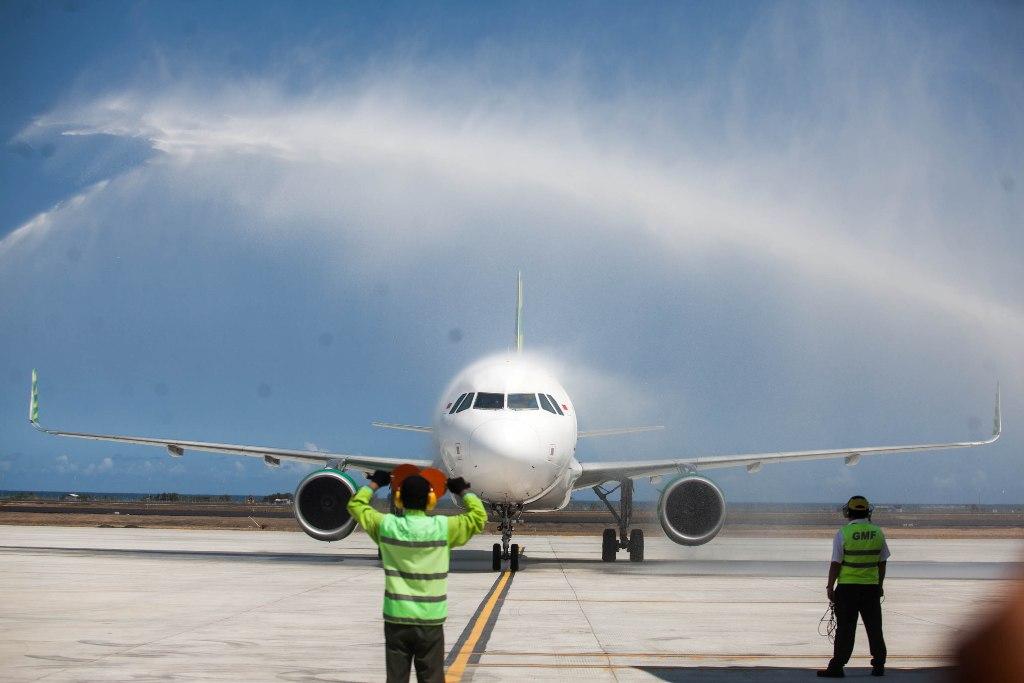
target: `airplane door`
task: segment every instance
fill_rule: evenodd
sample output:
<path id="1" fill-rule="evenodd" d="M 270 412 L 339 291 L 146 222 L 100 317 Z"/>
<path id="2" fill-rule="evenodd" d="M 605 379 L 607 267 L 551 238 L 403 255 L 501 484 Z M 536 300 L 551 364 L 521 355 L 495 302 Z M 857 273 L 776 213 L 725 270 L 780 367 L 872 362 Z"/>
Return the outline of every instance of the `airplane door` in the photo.
<path id="1" fill-rule="evenodd" d="M 465 450 L 461 442 L 454 442 L 449 452 L 451 457 L 450 462 L 451 471 L 455 477 L 463 476 L 464 450 Z"/>

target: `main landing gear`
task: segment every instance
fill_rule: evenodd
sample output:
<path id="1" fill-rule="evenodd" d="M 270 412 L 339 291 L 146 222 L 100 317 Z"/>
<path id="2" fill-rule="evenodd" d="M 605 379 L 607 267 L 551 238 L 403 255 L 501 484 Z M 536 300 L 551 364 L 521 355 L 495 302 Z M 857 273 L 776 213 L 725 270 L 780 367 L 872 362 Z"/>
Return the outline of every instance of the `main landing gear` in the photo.
<path id="1" fill-rule="evenodd" d="M 493 510 L 498 517 L 499 523 L 499 528 L 502 538 L 501 544 L 495 543 L 492 547 L 492 570 L 501 571 L 502 560 L 508 560 L 510 571 L 515 572 L 519 570 L 520 546 L 514 543 L 510 543 L 514 530 L 515 523 L 521 520 L 523 509 L 522 505 L 501 504 L 493 506 Z"/>
<path id="2" fill-rule="evenodd" d="M 644 535 L 642 530 L 637 528 L 630 530 L 633 504 L 633 492 L 634 482 L 630 479 L 619 480 L 618 485 L 606 490 L 601 484 L 592 488 L 609 510 L 618 525 L 618 530 L 610 528 L 604 530 L 602 540 L 602 562 L 615 562 L 617 553 L 620 549 L 628 551 L 630 562 L 642 562 L 644 558 Z M 620 492 L 618 510 L 607 498 L 617 490 Z"/>

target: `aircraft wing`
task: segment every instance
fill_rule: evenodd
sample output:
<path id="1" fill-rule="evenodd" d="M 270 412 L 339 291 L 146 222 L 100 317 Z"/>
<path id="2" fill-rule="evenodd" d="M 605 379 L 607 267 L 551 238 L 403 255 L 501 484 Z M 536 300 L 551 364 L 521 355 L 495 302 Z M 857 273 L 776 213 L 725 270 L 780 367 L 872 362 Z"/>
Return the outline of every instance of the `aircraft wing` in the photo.
<path id="1" fill-rule="evenodd" d="M 403 431 L 408 431 L 426 433 L 432 433 L 433 429 L 432 427 L 399 423 L 391 423 L 379 421 L 372 421 L 372 426 L 379 428 L 389 429 Z"/>
<path id="2" fill-rule="evenodd" d="M 665 426 L 659 425 L 655 426 L 631 427 L 588 430 L 582 430 L 578 432 L 578 438 L 588 438 L 612 436 L 622 435 L 662 430 Z"/>
<path id="3" fill-rule="evenodd" d="M 994 422 L 992 435 L 986 440 L 897 446 L 876 446 L 856 448 L 729 455 L 687 457 L 665 460 L 582 463 L 582 474 L 574 484 L 574 490 L 588 488 L 608 481 L 649 477 L 675 473 L 744 466 L 751 472 L 757 472 L 763 465 L 772 463 L 844 458 L 848 465 L 855 465 L 863 455 L 879 455 L 977 447 L 993 443 L 999 439 L 1002 431 L 999 390 L 997 386 Z"/>
<path id="4" fill-rule="evenodd" d="M 302 450 L 196 441 L 179 439 L 99 434 L 48 429 L 40 425 L 37 380 L 37 374 L 33 370 L 29 418 L 32 426 L 41 432 L 52 435 L 83 439 L 162 447 L 172 456 L 178 457 L 188 450 L 262 458 L 267 465 L 276 466 L 283 460 L 289 460 L 371 471 L 381 469 L 390 471 L 402 464 L 410 463 L 420 467 L 430 467 L 432 462 L 427 460 Z"/>

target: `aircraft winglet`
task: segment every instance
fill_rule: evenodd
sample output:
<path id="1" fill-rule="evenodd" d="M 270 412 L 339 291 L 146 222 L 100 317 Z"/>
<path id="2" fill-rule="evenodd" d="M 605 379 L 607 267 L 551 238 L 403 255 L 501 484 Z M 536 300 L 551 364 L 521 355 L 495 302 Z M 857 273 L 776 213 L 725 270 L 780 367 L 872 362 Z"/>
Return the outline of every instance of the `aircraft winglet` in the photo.
<path id="1" fill-rule="evenodd" d="M 993 432 L 992 436 L 997 440 L 1001 435 L 1002 430 L 1001 409 L 1001 392 L 999 383 L 997 381 L 996 394 L 995 413 L 994 417 Z"/>
<path id="2" fill-rule="evenodd" d="M 31 375 L 30 403 L 29 410 L 29 420 L 32 427 L 41 432 L 49 434 L 57 434 L 57 432 L 52 431 L 42 426 L 39 422 L 39 400 L 38 377 L 36 369 L 33 369 Z"/>
<path id="3" fill-rule="evenodd" d="M 31 424 L 38 429 L 39 427 L 39 412 L 38 389 L 38 380 L 37 371 L 33 368 L 31 375 L 30 405 L 29 412 L 29 419 Z"/>

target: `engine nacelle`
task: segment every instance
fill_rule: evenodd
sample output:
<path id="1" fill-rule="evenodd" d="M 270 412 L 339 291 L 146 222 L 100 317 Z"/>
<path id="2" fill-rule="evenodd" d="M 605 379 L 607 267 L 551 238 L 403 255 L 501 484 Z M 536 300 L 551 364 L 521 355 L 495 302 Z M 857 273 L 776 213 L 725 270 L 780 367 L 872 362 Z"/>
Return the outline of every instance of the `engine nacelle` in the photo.
<path id="1" fill-rule="evenodd" d="M 358 488 L 348 475 L 336 469 L 323 469 L 311 473 L 300 482 L 294 494 L 293 512 L 300 526 L 309 536 L 322 541 L 336 541 L 346 537 L 354 530 L 356 523 L 347 510 L 347 504 Z"/>
<path id="2" fill-rule="evenodd" d="M 685 475 L 670 482 L 662 491 L 657 510 L 660 523 L 669 539 L 681 545 L 694 546 L 706 543 L 714 538 L 722 528 L 725 516 L 725 502 L 723 494 L 716 484 L 704 477 L 693 475 Z"/>

